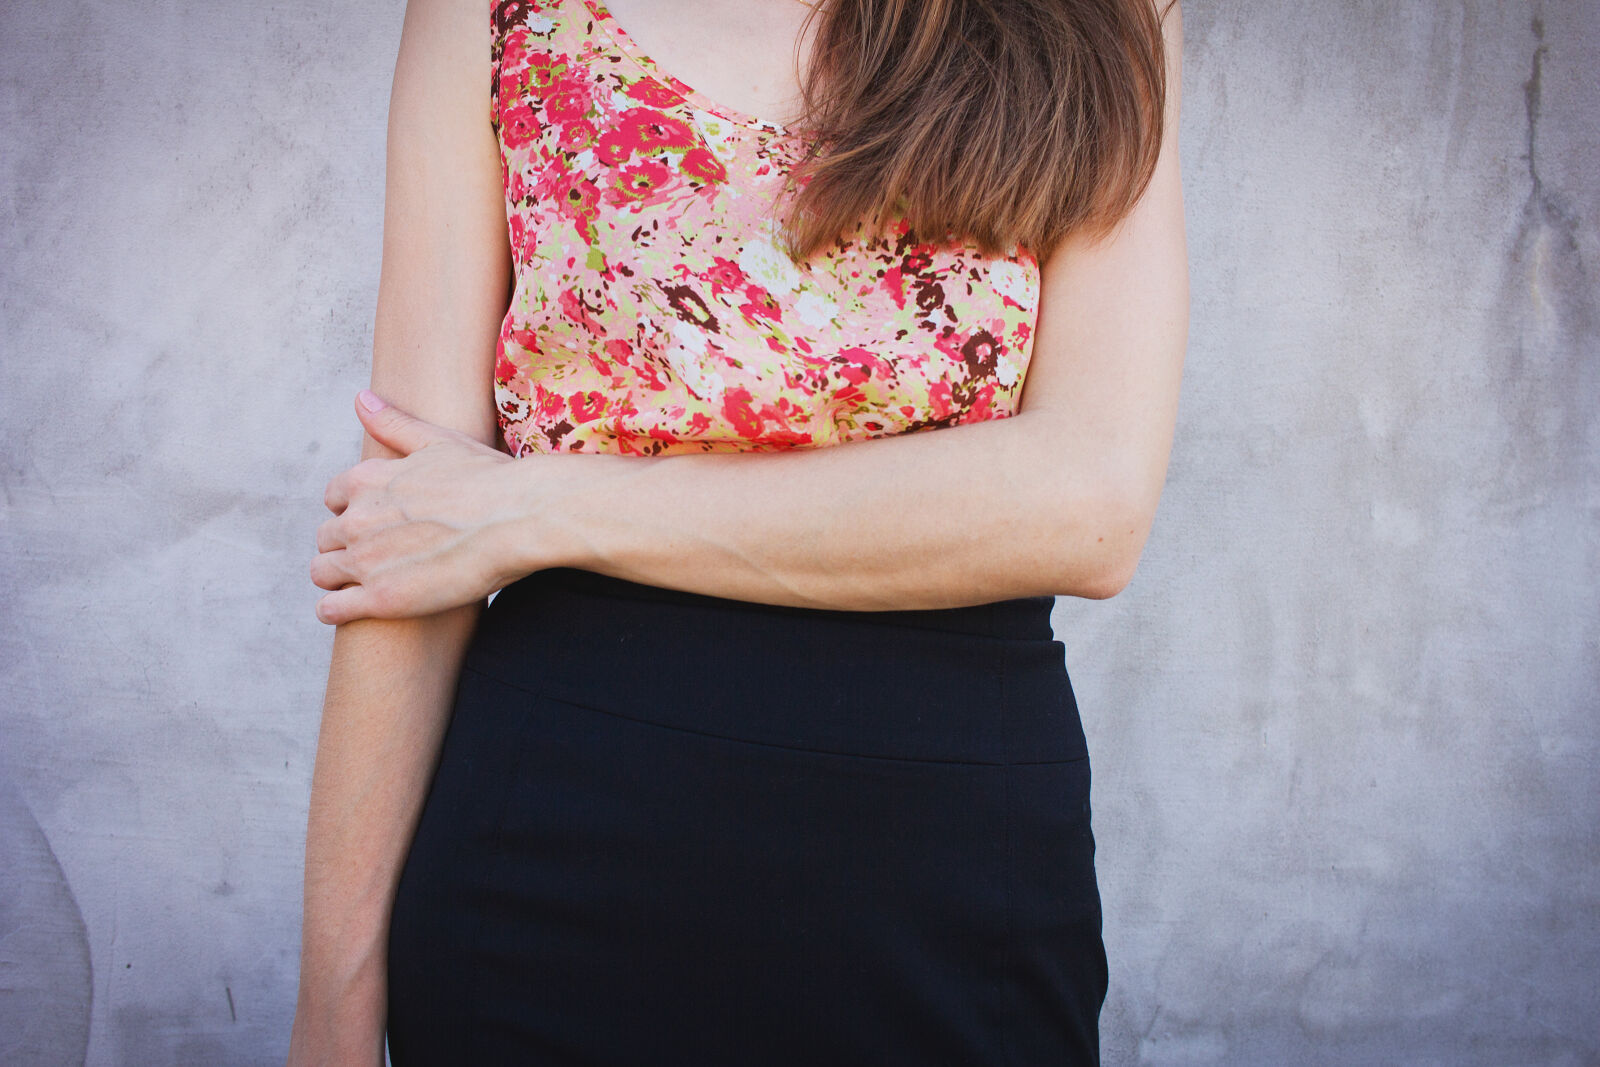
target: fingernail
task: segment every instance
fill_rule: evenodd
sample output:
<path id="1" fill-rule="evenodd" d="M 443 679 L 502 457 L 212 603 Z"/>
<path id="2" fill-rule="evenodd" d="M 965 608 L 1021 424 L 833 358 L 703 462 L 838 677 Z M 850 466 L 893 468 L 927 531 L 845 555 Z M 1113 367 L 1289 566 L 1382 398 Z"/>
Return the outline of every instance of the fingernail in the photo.
<path id="1" fill-rule="evenodd" d="M 367 411 L 376 412 L 386 406 L 384 401 L 376 394 L 368 389 L 363 389 L 358 394 L 358 400 Z"/>

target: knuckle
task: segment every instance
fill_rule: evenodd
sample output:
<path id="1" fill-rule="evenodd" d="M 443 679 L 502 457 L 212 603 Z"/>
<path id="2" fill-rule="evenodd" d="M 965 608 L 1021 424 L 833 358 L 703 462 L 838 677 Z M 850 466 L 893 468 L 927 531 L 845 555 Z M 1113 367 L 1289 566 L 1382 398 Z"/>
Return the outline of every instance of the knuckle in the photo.
<path id="1" fill-rule="evenodd" d="M 389 584 L 380 584 L 368 588 L 368 602 L 374 614 L 381 617 L 386 617 L 392 614 L 397 606 L 395 593 Z"/>

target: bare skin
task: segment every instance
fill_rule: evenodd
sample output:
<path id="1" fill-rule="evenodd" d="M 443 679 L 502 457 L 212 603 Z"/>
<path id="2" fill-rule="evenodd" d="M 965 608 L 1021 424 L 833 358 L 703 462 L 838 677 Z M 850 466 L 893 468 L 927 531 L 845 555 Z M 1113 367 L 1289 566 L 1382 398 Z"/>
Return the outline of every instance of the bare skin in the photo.
<path id="1" fill-rule="evenodd" d="M 398 874 L 432 772 L 462 654 L 487 593 L 540 568 L 572 565 L 645 583 L 758 602 L 868 610 L 957 606 L 1025 595 L 1113 596 L 1130 581 L 1153 519 L 1170 455 L 1186 336 L 1188 291 L 1177 145 L 1181 24 L 1176 5 L 1167 16 L 1170 85 L 1166 137 L 1153 183 L 1133 213 L 1109 238 L 1068 240 L 1044 265 L 1037 331 L 1019 413 L 1010 418 L 822 449 L 646 459 L 598 455 L 508 456 L 496 449 L 491 367 L 511 273 L 497 147 L 487 121 L 488 36 L 479 0 L 409 0 L 391 107 L 384 255 L 372 387 L 388 404 L 356 411 L 366 431 L 362 462 L 330 480 L 311 578 L 324 590 L 317 617 L 338 626 L 313 783 L 300 992 L 289 1063 L 382 1063 L 384 938 Z M 805 9 L 793 0 L 620 0 L 608 6 L 646 53 L 704 94 L 751 115 L 790 117 L 799 99 L 792 46 Z"/>

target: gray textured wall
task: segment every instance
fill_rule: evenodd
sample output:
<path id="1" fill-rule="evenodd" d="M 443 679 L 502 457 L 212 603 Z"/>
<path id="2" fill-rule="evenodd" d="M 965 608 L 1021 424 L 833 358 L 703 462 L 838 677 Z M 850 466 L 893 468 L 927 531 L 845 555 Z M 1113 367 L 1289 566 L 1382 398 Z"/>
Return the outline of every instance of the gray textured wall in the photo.
<path id="1" fill-rule="evenodd" d="M 1170 485 L 1138 579 L 1113 602 L 1062 601 L 1056 615 L 1094 751 L 1096 819 L 1114 981 L 1104 1020 L 1108 1063 L 1600 1063 L 1600 515 L 1596 302 L 1600 7 L 1586 0 L 1380 4 L 1189 0 L 1184 144 L 1195 287 L 1194 328 Z M 193 0 L 1 4 L 3 327 L 0 578 L 0 1063 L 278 1063 L 294 1000 L 303 819 L 328 642 L 305 573 L 324 480 L 355 457 L 350 395 L 364 380 L 379 259 L 384 119 L 402 4 L 288 2 L 257 10 Z"/>

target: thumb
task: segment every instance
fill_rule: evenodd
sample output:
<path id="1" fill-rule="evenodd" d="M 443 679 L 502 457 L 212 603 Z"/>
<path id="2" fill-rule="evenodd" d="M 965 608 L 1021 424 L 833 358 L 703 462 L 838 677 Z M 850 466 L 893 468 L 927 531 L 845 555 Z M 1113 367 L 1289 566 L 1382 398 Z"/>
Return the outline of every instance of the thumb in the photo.
<path id="1" fill-rule="evenodd" d="M 389 404 L 370 390 L 362 390 L 357 397 L 356 409 L 358 417 L 367 432 L 380 443 L 404 455 L 408 455 L 433 442 L 455 436 L 454 431 L 423 420 Z"/>

